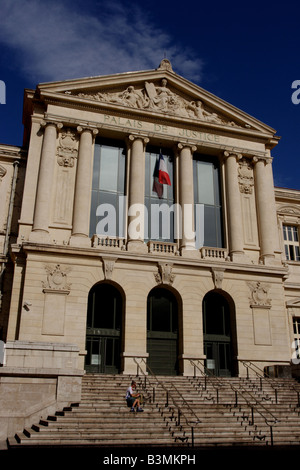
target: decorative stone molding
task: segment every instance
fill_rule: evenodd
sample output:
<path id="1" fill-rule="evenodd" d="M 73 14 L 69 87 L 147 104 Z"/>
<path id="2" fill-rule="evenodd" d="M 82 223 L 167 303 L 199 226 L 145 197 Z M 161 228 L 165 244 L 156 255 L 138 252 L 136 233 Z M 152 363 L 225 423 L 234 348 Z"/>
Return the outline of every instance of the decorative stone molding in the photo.
<path id="1" fill-rule="evenodd" d="M 249 160 L 245 158 L 243 158 L 239 161 L 238 170 L 238 176 L 240 191 L 242 193 L 248 194 L 252 194 L 253 190 L 254 182 L 253 172 L 253 168 Z"/>
<path id="2" fill-rule="evenodd" d="M 116 259 L 117 258 L 110 258 L 102 257 L 103 266 L 104 278 L 106 280 L 111 280 L 113 272 Z"/>
<path id="3" fill-rule="evenodd" d="M 155 279 L 158 285 L 159 284 L 165 284 L 172 285 L 174 281 L 176 275 L 172 274 L 173 265 L 169 263 L 165 263 L 159 262 L 158 265 L 158 272 L 154 274 Z"/>
<path id="4" fill-rule="evenodd" d="M 278 214 L 293 216 L 295 216 L 299 217 L 300 215 L 300 211 L 299 207 L 291 205 L 286 205 L 279 207 L 277 210 Z"/>
<path id="5" fill-rule="evenodd" d="M 0 182 L 1 182 L 3 178 L 6 174 L 7 172 L 6 168 L 4 168 L 4 167 L 0 165 Z"/>
<path id="6" fill-rule="evenodd" d="M 269 295 L 270 286 L 269 284 L 258 281 L 259 282 L 248 282 L 248 285 L 250 289 L 250 306 L 253 307 L 266 307 L 270 308 L 271 304 L 271 298 L 270 300 Z"/>
<path id="7" fill-rule="evenodd" d="M 59 165 L 65 167 L 74 167 L 74 161 L 78 155 L 78 143 L 76 135 L 69 128 L 62 132 L 59 139 L 59 145 L 57 149 L 57 160 Z"/>
<path id="8" fill-rule="evenodd" d="M 222 289 L 222 285 L 224 277 L 224 269 L 216 268 L 211 268 L 214 285 L 215 289 Z"/>
<path id="9" fill-rule="evenodd" d="M 47 273 L 47 282 L 42 281 L 43 292 L 58 292 L 69 293 L 72 285 L 67 282 L 67 275 L 71 269 L 70 267 L 65 267 L 63 270 L 60 264 L 55 265 L 57 266 L 49 265 L 45 265 L 45 269 Z"/>

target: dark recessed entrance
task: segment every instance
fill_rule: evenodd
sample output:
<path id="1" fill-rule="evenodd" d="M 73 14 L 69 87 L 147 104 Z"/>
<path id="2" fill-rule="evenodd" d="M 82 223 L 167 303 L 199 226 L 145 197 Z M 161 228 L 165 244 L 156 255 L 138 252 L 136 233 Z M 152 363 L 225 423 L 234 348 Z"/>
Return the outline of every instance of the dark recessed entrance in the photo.
<path id="1" fill-rule="evenodd" d="M 178 306 L 177 301 L 173 293 L 166 289 L 158 287 L 153 289 L 148 296 L 147 307 L 147 352 L 149 353 L 148 364 L 155 375 L 178 375 Z"/>
<path id="2" fill-rule="evenodd" d="M 89 293 L 88 304 L 87 322 L 86 345 L 87 353 L 85 363 L 86 372 L 95 373 L 119 374 L 120 370 L 121 336 L 122 316 L 123 304 L 121 295 L 117 288 L 110 284 L 102 283 L 94 286 Z"/>
<path id="3" fill-rule="evenodd" d="M 235 334 L 235 325 L 233 315 L 230 308 L 230 304 L 224 296 L 217 292 L 210 292 L 204 297 L 203 304 L 203 318 L 204 340 L 204 353 L 206 356 L 206 367 L 214 374 L 218 376 L 235 376 L 237 371 L 236 356 L 237 356 Z"/>

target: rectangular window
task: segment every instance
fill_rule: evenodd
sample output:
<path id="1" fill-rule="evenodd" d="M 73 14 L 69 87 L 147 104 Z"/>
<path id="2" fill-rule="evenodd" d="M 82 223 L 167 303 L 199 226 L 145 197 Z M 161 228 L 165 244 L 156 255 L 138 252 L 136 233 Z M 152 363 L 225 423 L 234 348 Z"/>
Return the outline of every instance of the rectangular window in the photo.
<path id="1" fill-rule="evenodd" d="M 296 261 L 300 261 L 299 238 L 298 231 L 298 227 L 294 226 L 287 225 L 283 225 L 283 235 L 285 252 L 286 258 L 287 260 Z"/>
<path id="2" fill-rule="evenodd" d="M 162 192 L 161 196 L 155 188 L 155 168 L 159 159 L 160 149 L 148 147 L 145 156 L 145 206 L 147 210 L 147 214 L 145 216 L 145 240 L 156 240 L 168 242 L 174 242 L 174 206 L 174 189 L 173 166 L 173 156 L 169 151 L 163 150 L 162 153 L 170 179 L 171 186 L 165 184 L 161 186 Z"/>
<path id="3" fill-rule="evenodd" d="M 90 236 L 97 235 L 117 237 L 124 237 L 125 233 L 125 208 L 126 210 L 125 198 L 126 153 L 123 142 L 105 141 L 97 141 L 95 147 L 92 186 L 90 222 Z"/>
<path id="4" fill-rule="evenodd" d="M 299 359 L 300 357 L 300 349 L 299 351 L 300 345 L 300 318 L 298 317 L 294 317 L 293 320 L 293 325 L 294 339 L 295 345 L 294 343 L 295 349 L 295 353 L 297 358 Z"/>
<path id="5" fill-rule="evenodd" d="M 199 155 L 194 154 L 193 163 L 194 193 L 195 215 L 196 245 L 197 249 L 203 246 L 221 248 L 223 247 L 222 209 L 221 200 L 220 188 L 219 165 L 218 160 L 207 156 Z"/>

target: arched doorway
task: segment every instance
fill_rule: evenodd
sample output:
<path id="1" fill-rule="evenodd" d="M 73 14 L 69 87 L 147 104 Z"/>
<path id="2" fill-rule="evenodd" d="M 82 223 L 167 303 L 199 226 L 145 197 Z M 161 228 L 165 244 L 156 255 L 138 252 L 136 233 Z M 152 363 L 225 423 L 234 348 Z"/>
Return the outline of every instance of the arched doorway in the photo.
<path id="1" fill-rule="evenodd" d="M 236 332 L 234 309 L 232 304 L 225 296 L 218 292 L 212 291 L 205 295 L 203 302 L 203 322 L 204 344 L 204 353 L 206 356 L 206 367 L 214 374 L 218 376 L 233 376 L 237 375 L 237 360 Z"/>
<path id="2" fill-rule="evenodd" d="M 116 374 L 120 372 L 121 335 L 122 323 L 123 301 L 122 296 L 118 289 L 111 284 L 105 283 L 101 283 L 94 286 L 89 293 L 88 302 L 87 321 L 86 344 L 87 353 L 85 363 L 85 368 L 88 373 L 99 373 Z"/>
<path id="3" fill-rule="evenodd" d="M 149 293 L 147 301 L 147 351 L 149 355 L 148 360 L 148 364 L 152 371 L 156 375 L 178 375 L 178 306 L 177 299 L 171 291 L 162 287 L 156 287 Z"/>

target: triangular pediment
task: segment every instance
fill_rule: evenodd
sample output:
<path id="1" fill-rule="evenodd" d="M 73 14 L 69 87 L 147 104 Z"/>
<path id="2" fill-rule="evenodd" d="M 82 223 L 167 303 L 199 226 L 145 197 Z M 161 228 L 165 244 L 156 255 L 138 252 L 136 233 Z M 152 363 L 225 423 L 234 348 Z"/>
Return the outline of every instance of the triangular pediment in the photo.
<path id="1" fill-rule="evenodd" d="M 300 308 L 300 300 L 299 298 L 295 298 L 290 300 L 289 299 L 286 304 L 288 308 Z"/>
<path id="2" fill-rule="evenodd" d="M 167 118 L 191 121 L 210 127 L 226 127 L 232 129 L 243 129 L 248 132 L 262 133 L 271 136 L 275 135 L 275 130 L 244 112 L 173 72 L 170 62 L 165 59 L 156 70 L 126 73 L 58 82 L 40 84 L 37 88 L 40 96 L 45 98 L 49 95 L 53 99 L 82 104 L 86 106 L 108 109 L 125 110 L 140 114 L 162 115 Z"/>

